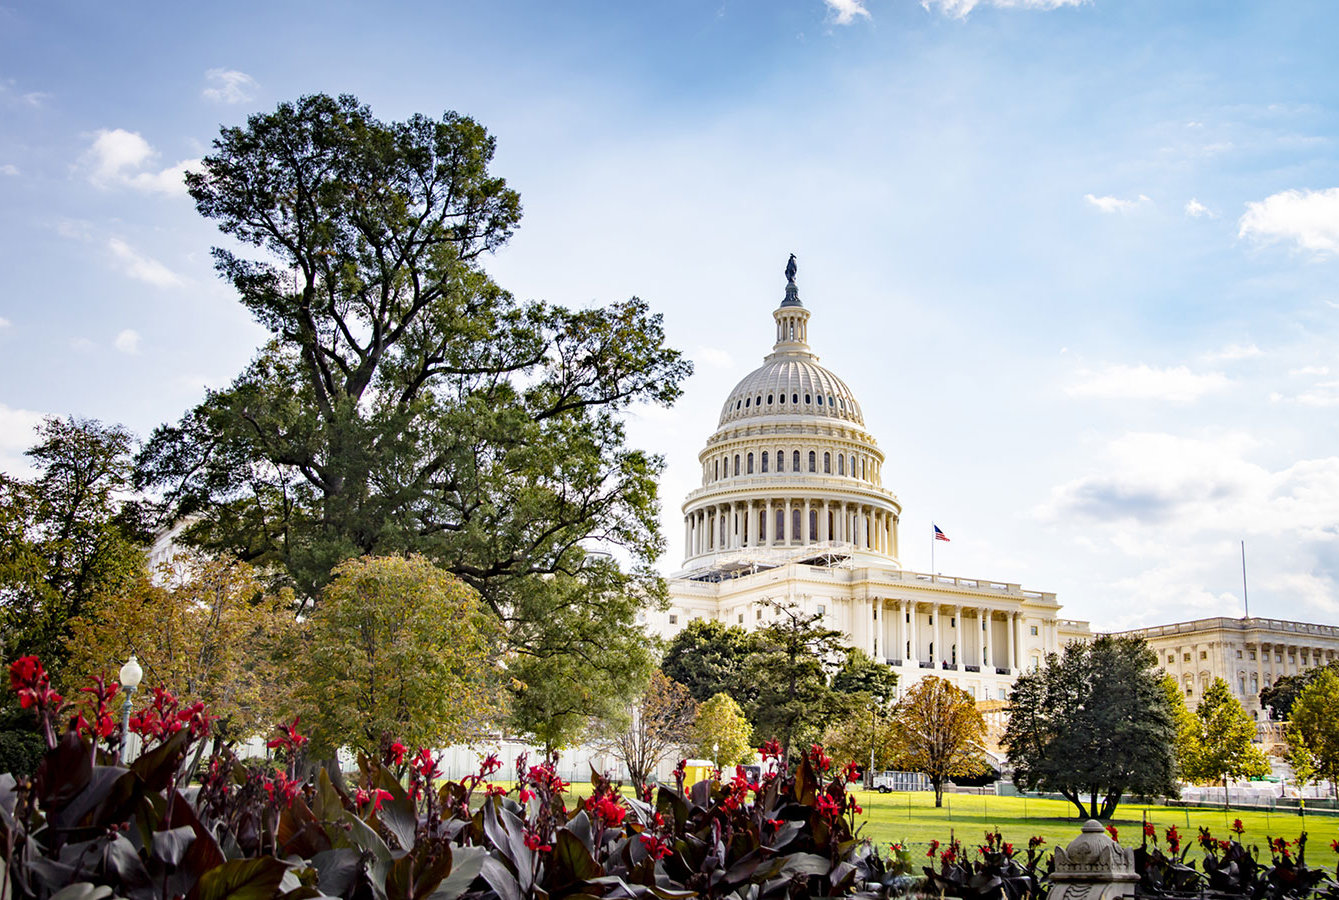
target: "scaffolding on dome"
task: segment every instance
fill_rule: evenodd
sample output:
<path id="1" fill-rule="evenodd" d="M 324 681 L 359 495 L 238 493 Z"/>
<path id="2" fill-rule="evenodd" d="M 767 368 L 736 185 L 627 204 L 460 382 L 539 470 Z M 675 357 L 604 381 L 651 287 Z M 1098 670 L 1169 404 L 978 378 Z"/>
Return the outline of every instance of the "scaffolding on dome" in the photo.
<path id="1" fill-rule="evenodd" d="M 719 556 L 708 567 L 679 576 L 688 580 L 716 583 L 747 576 L 792 563 L 827 568 L 853 568 L 850 546 L 840 546 L 811 545 L 797 548 L 751 548 L 745 551 Z"/>

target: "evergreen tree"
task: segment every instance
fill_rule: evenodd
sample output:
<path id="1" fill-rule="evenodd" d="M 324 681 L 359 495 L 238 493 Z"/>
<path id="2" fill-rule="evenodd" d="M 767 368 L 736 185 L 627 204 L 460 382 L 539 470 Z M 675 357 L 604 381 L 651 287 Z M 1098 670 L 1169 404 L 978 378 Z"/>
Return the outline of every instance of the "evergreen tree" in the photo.
<path id="1" fill-rule="evenodd" d="M 1174 794 L 1176 730 L 1171 704 L 1155 668 L 1158 659 L 1142 640 L 1102 635 L 1090 643 L 1070 643 L 1060 655 L 1052 654 L 1042 669 L 1019 676 L 1010 696 L 1010 717 L 1003 740 L 1017 785 L 1026 789 L 1056 790 L 1073 803 L 1082 818 L 1110 819 L 1123 796 L 1130 794 L 1153 796 Z"/>
<path id="2" fill-rule="evenodd" d="M 753 700 L 744 678 L 745 662 L 754 645 L 749 633 L 739 626 L 728 626 L 718 621 L 698 619 L 690 622 L 668 642 L 660 667 L 668 677 L 685 686 L 697 702 L 705 702 L 718 693 L 724 692 L 744 706 Z"/>
<path id="3" fill-rule="evenodd" d="M 777 620 L 752 634 L 753 652 L 745 659 L 744 680 L 756 692 L 749 713 L 756 740 L 776 739 L 788 753 L 796 741 L 807 743 L 818 738 L 829 723 L 847 708 L 845 697 L 830 688 L 830 679 L 837 669 L 845 649 L 843 633 L 824 626 L 822 615 L 805 613 L 794 606 L 773 603 L 779 615 Z"/>

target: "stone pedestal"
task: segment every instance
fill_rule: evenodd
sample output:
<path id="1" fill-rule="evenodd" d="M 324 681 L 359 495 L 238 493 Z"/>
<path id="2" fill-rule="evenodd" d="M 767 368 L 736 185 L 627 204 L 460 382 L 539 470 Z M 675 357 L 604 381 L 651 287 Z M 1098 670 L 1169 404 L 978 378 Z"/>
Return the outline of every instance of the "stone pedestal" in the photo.
<path id="1" fill-rule="evenodd" d="M 1093 819 L 1082 825 L 1082 833 L 1065 848 L 1056 848 L 1054 856 L 1055 868 L 1050 880 L 1052 885 L 1049 900 L 1117 900 L 1121 898 L 1133 898 L 1139 877 L 1135 870 L 1133 850 L 1121 846 L 1111 839 L 1101 824 Z"/>

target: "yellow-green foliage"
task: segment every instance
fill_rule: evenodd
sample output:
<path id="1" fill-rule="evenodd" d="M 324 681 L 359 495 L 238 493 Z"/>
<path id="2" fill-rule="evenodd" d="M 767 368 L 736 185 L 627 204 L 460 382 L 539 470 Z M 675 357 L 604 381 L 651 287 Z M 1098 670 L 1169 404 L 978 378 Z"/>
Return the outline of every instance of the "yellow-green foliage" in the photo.
<path id="1" fill-rule="evenodd" d="M 1289 725 L 1285 731 L 1290 762 L 1301 781 L 1339 779 L 1339 677 L 1326 669 L 1301 691 L 1292 707 Z"/>
<path id="2" fill-rule="evenodd" d="M 116 595 L 100 597 L 87 614 L 70 621 L 69 658 L 62 677 L 68 692 L 85 685 L 94 674 L 115 682 L 119 668 L 129 655 L 135 654 L 144 671 L 143 688 L 163 686 L 185 700 L 205 702 L 211 714 L 220 717 L 216 728 L 229 739 L 243 738 L 266 731 L 277 720 L 287 690 L 277 664 L 296 628 L 292 596 L 267 593 L 249 566 L 230 560 L 181 559 L 161 573 L 164 583 L 155 583 L 144 574 Z"/>
<path id="3" fill-rule="evenodd" d="M 724 692 L 719 692 L 700 705 L 692 733 L 694 753 L 698 758 L 717 760 L 723 766 L 744 763 L 752 757 L 751 729 L 740 707 L 734 699 Z"/>
<path id="4" fill-rule="evenodd" d="M 410 746 L 441 747 L 464 738 L 470 729 L 495 714 L 494 666 L 498 633 L 496 619 L 485 611 L 474 590 L 422 557 L 363 557 L 341 564 L 305 626 L 301 646 L 293 663 L 292 689 L 294 706 L 318 753 L 342 746 L 367 752 L 375 751 L 385 736 Z"/>

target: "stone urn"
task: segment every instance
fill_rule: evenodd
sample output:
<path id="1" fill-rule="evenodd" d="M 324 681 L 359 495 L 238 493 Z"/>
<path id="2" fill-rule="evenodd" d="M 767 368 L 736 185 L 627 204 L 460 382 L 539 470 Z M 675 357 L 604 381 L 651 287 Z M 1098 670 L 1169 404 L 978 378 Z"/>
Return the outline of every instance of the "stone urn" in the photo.
<path id="1" fill-rule="evenodd" d="M 1054 871 L 1050 879 L 1052 885 L 1049 900 L 1114 900 L 1134 897 L 1136 884 L 1141 880 L 1135 870 L 1133 849 L 1123 847 L 1109 837 L 1101 823 L 1089 819 L 1082 827 L 1082 833 L 1065 847 L 1054 851 Z"/>

